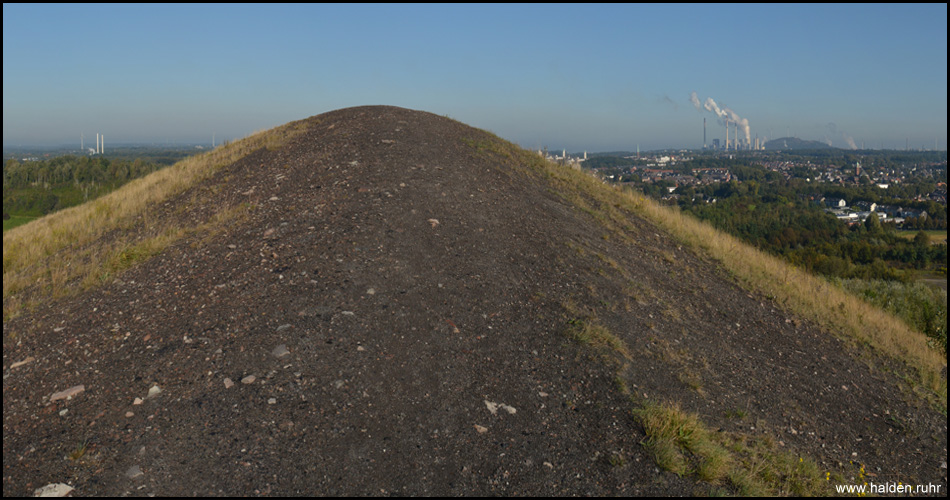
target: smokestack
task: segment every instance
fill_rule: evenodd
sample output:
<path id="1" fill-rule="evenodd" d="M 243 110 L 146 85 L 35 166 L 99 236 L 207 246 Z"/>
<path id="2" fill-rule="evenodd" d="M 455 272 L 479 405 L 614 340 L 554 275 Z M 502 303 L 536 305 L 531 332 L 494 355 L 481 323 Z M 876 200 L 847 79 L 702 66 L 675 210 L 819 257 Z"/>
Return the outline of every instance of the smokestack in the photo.
<path id="1" fill-rule="evenodd" d="M 100 150 L 100 136 L 98 132 L 96 135 L 96 154 L 99 154 Z"/>
<path id="2" fill-rule="evenodd" d="M 101 144 L 101 151 L 103 155 L 104 153 L 104 135 L 102 135 Z"/>
<path id="3" fill-rule="evenodd" d="M 728 120 L 726 120 L 726 135 L 725 150 L 728 151 L 730 146 Z"/>
<path id="4" fill-rule="evenodd" d="M 704 117 L 703 123 L 704 131 L 703 150 L 707 149 L 706 148 L 706 118 Z"/>

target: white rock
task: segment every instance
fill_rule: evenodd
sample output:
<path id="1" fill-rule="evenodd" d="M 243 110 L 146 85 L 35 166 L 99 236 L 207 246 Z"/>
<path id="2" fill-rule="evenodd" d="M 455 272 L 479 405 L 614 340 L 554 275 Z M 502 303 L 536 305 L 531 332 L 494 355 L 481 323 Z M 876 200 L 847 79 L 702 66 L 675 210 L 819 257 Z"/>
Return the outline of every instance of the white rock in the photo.
<path id="1" fill-rule="evenodd" d="M 50 402 L 52 402 L 63 399 L 68 399 L 84 391 L 84 385 L 78 385 L 62 391 L 55 393 L 50 397 Z"/>
<path id="2" fill-rule="evenodd" d="M 484 402 L 489 411 L 494 415 L 496 415 L 498 409 L 502 409 L 510 414 L 514 414 L 518 411 L 514 407 L 501 403 L 496 403 L 485 400 Z"/>
<path id="3" fill-rule="evenodd" d="M 28 357 L 22 361 L 17 362 L 13 363 L 10 367 L 10 369 L 14 369 L 19 367 L 20 366 L 27 364 L 35 360 L 35 358 L 31 356 L 29 357 Z"/>
<path id="4" fill-rule="evenodd" d="M 150 398 L 156 396 L 162 392 L 162 391 L 159 386 L 155 385 L 149 389 L 146 398 Z"/>
<path id="5" fill-rule="evenodd" d="M 34 497 L 64 497 L 74 490 L 74 488 L 64 483 L 52 483 L 35 490 Z"/>
<path id="6" fill-rule="evenodd" d="M 139 465 L 135 465 L 131 467 L 126 471 L 126 476 L 131 479 L 134 479 L 144 475 L 143 471 L 141 469 Z"/>

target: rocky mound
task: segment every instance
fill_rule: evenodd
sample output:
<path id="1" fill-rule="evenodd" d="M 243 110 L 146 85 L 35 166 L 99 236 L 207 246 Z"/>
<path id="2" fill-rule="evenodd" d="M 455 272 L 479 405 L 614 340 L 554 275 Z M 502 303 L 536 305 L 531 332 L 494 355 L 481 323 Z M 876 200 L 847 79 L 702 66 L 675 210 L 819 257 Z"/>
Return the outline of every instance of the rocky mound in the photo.
<path id="1" fill-rule="evenodd" d="M 708 484 L 661 470 L 641 445 L 645 432 L 631 413 L 632 400 L 674 400 L 715 428 L 774 438 L 780 447 L 816 459 L 826 470 L 846 473 L 857 461 L 879 477 L 946 485 L 946 419 L 901 390 L 881 364 L 782 311 L 778 305 L 740 289 L 712 263 L 682 247 L 647 222 L 631 216 L 622 229 L 607 229 L 580 196 L 552 187 L 544 172 L 524 166 L 502 140 L 444 117 L 388 106 L 338 110 L 306 120 L 306 131 L 278 150 L 262 149 L 225 168 L 178 199 L 155 209 L 156 216 L 201 219 L 215 207 L 247 207 L 243 216 L 210 234 L 193 234 L 103 288 L 51 303 L 4 323 L 4 495 L 29 495 L 49 483 L 68 483 L 78 495 L 658 495 L 706 493 Z M 605 351 L 569 335 L 574 324 L 597 321 L 622 341 L 623 347 Z"/>

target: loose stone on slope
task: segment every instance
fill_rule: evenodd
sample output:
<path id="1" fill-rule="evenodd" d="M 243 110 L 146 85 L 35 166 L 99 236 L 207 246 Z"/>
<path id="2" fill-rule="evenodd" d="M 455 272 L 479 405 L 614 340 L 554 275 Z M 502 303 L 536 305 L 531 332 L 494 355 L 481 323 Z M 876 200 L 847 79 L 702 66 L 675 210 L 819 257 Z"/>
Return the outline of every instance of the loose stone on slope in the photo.
<path id="1" fill-rule="evenodd" d="M 84 385 L 80 384 L 81 385 L 74 386 L 66 390 L 55 393 L 50 396 L 50 402 L 54 402 L 63 399 L 70 399 L 74 396 L 77 395 L 85 390 Z"/>
<path id="2" fill-rule="evenodd" d="M 134 465 L 127 470 L 125 475 L 130 479 L 135 479 L 144 475 L 144 474 L 139 465 Z"/>
<path id="3" fill-rule="evenodd" d="M 35 490 L 33 497 L 64 497 L 70 494 L 75 488 L 63 483 L 52 483 Z"/>

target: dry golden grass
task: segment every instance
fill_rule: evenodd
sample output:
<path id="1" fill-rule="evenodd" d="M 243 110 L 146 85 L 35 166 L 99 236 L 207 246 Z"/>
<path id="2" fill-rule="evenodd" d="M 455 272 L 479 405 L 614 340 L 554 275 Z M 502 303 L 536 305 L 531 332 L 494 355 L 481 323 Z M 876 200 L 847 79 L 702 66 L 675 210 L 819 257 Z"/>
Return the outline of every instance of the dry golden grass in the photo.
<path id="1" fill-rule="evenodd" d="M 627 192 L 617 193 L 635 210 L 666 230 L 677 239 L 702 250 L 721 262 L 740 282 L 776 300 L 798 314 L 825 326 L 841 337 L 873 348 L 916 369 L 919 382 L 946 407 L 946 382 L 939 374 L 946 367 L 946 358 L 929 346 L 924 335 L 909 328 L 904 322 L 852 295 L 820 278 L 788 264 L 782 260 L 759 250 L 694 218 L 684 215 L 677 210 Z"/>
<path id="2" fill-rule="evenodd" d="M 175 226 L 169 221 L 156 221 L 150 214 L 150 209 L 208 178 L 216 171 L 261 148 L 275 149 L 306 129 L 306 122 L 298 121 L 264 132 L 256 132 L 244 139 L 223 145 L 209 152 L 182 160 L 174 165 L 133 181 L 103 197 L 84 204 L 57 212 L 3 233 L 3 285 L 4 319 L 17 314 L 22 308 L 38 301 L 64 296 L 102 283 L 121 271 L 158 253 L 174 241 L 197 228 Z M 211 220 L 219 222 L 237 215 L 232 209 L 222 207 L 222 212 Z"/>

